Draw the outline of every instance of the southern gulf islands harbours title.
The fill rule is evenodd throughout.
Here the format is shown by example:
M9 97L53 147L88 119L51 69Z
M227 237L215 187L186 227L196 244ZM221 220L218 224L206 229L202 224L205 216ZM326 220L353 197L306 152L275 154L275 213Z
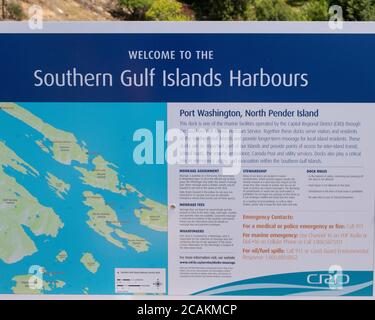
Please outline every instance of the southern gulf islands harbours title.
M286 87L303 88L309 86L309 74L302 72L295 73L267 72L262 66L255 72L246 72L240 69L231 69L224 73L217 71L212 67L203 72L188 72L179 67L172 70L149 68L136 72L130 69L126 69L121 71L117 74L106 72L83 72L74 67L62 72L51 72L40 69L34 70L34 87L113 87L117 81L124 87L155 87L159 86L166 87L220 87L224 86L235 87Z

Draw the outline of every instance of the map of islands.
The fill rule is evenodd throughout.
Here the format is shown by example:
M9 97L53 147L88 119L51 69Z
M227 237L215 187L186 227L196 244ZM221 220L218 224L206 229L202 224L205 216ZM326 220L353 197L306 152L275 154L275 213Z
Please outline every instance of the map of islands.
M55 160L61 163L70 165L74 161L81 163L87 163L88 161L87 149L78 144L76 137L72 133L57 129L47 123L43 122L42 120L25 109L14 103L1 103L1 109L5 112L22 121L42 134L45 139L49 141L51 145L49 148L52 153Z
M67 284L63 281L59 280L48 281L41 278L34 280L31 276L27 274L28 275L19 275L12 278L12 281L16 284L12 287L12 291L14 294L33 295L38 294L42 294L46 292L50 292L54 290L63 288ZM40 285L37 284L40 280Z
M167 233L166 179L155 191L164 190L163 203L147 196L127 180L123 165L134 166L131 162L121 161L121 166L107 159L106 152L90 151L90 145L95 143L98 137L95 127L105 114L110 121L105 129L113 129L112 150L125 150L119 147L124 139L118 136L118 132L124 132L131 138L132 132L127 132L127 126L118 122L118 106L109 104L104 106L99 104L32 104L0 103L0 275L0 293L32 294L89 293L114 294L114 288L104 290L105 285L113 280L114 268L139 265L140 268L156 267L167 268ZM42 265L61 278L45 279L41 290L31 289L28 281L32 275L27 273L31 264ZM124 105L121 112L126 124L129 107L135 119L141 119L145 113L141 105ZM155 103L154 115L150 116L150 123L165 116L165 105ZM92 276L76 275L77 264L83 264ZM83 133L81 124L91 122L92 126ZM58 109L63 110L65 118L72 120L75 125L63 120ZM165 170L159 166L160 176L164 177ZM121 152L133 152L132 148ZM148 181L145 175L141 183ZM87 112L88 107L92 108L93 112Z
M52 208L45 207L27 190L4 171L9 167L23 174L39 175L37 171L19 157L2 142L0 142L0 198L1 202L0 211L0 259L9 264L17 262L27 256L31 255L38 250L33 240L29 237L24 228L28 228L33 235L38 236L42 235L56 237L59 231L63 226L62 221Z
M104 198L99 194L94 194L89 191L85 191L84 196L86 199L84 203L88 206L92 208L88 213L89 219L86 223L99 234L106 238L108 241L121 248L125 248L125 245L121 241L114 238L116 234L119 238L127 240L127 244L138 252L143 252L148 250L149 246L149 242L138 236L127 233L120 229L122 226L114 210L106 204Z

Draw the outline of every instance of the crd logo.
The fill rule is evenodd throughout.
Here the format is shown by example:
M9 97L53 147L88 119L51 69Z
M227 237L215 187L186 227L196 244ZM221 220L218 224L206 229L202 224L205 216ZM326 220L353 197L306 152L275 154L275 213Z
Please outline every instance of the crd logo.
M350 277L348 274L344 274L341 267L337 265L334 265L329 268L328 273L317 273L309 274L307 277L307 282L310 284L315 285L319 285L324 284L328 285L330 289L334 290L338 290L343 289L343 285L349 284L350 282Z

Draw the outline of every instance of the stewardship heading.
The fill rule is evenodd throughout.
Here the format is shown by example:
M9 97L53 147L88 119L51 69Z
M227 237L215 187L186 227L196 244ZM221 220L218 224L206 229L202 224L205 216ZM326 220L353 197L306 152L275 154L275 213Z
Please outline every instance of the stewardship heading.
M205 72L187 72L179 68L172 70L161 70L154 68L146 68L141 71L135 71L128 69L121 71L116 75L112 73L95 72L97 73L79 71L75 68L69 69L63 72L50 72L40 69L35 70L33 74L34 82L34 87L112 87L118 81L124 87L152 87L156 86L171 87L220 87L224 86L235 87L295 87L303 88L309 86L309 74L304 72L294 73L276 73L270 72L261 67L255 72L246 72L240 69L231 69L224 73L216 71L214 68L210 68Z

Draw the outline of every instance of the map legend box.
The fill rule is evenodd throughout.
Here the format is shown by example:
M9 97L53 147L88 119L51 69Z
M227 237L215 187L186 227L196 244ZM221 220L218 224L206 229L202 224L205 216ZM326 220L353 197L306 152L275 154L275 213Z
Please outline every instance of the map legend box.
M115 268L115 292L118 293L143 294L166 294L166 273L165 269L153 268Z

